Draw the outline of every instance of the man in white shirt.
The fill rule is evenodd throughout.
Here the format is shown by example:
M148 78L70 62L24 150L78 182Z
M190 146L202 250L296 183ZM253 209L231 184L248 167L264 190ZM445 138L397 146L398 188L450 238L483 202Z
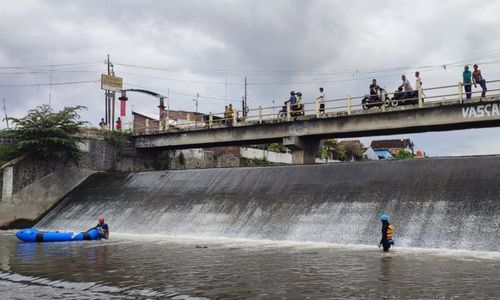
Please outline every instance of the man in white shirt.
M417 72L415 72L416 81L415 88L418 92L422 86L422 83L420 75L418 70Z
M410 96L413 89L409 81L404 74L403 76L402 74L401 78L403 82L400 88L402 88L404 92L401 99L404 99L409 97Z

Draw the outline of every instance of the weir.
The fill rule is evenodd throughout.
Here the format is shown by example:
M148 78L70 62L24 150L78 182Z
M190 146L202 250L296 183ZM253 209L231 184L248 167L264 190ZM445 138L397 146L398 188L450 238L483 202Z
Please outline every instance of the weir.
M102 214L106 216L111 229L111 239L114 232L142 234L158 234L300 241L351 244L377 245L381 237L379 214L388 213L396 227L396 246L500 251L500 156L443 158L400 161L379 161L279 167L215 169L126 173L106 173L94 174L65 198L59 205L37 224L36 228L56 230L85 230L95 225L97 216Z

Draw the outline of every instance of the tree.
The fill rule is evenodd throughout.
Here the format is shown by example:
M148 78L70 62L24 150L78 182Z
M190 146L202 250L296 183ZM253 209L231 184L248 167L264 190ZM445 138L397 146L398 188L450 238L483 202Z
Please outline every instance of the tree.
M13 136L17 141L15 150L18 155L26 155L34 158L49 159L56 159L77 162L81 154L78 144L83 142L83 138L78 135L82 126L88 122L84 121L80 121L80 116L77 111L86 108L82 106L67 107L58 112L53 112L52 108L47 105L43 105L29 111L25 117L21 118L8 118L12 123L16 125L14 129L10 130L9 134Z
M400 150L396 155L396 159L410 159L414 158L414 154L411 152L407 150Z
M321 157L324 158L337 160L341 160L342 161L346 159L346 153L344 148L342 144L340 143L335 139L328 139L323 142L323 145L321 149Z

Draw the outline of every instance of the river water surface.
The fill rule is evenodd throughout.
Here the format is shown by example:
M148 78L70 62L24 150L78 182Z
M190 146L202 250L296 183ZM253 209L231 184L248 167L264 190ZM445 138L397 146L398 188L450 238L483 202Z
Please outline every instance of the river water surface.
M379 299L383 298L404 299L441 299L445 298L472 299L500 298L500 253L492 252L459 251L395 248L392 253L384 254L375 246L337 246L329 244L296 243L229 239L200 239L189 237L150 236L146 238L139 235L114 234L109 241L94 241L47 243L40 244L19 242L12 231L0 232L0 299L127 299L337 299L356 298Z

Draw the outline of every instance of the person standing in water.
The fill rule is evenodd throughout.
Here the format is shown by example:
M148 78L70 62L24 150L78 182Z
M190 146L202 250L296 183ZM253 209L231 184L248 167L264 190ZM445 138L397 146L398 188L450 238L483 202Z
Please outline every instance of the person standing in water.
M394 242L392 238L393 236L394 229L394 225L390 223L389 222L389 216L386 214L381 214L380 219L382 223L382 238L380 242L378 247L383 246L383 250L384 252L388 252L391 245L394 245Z

